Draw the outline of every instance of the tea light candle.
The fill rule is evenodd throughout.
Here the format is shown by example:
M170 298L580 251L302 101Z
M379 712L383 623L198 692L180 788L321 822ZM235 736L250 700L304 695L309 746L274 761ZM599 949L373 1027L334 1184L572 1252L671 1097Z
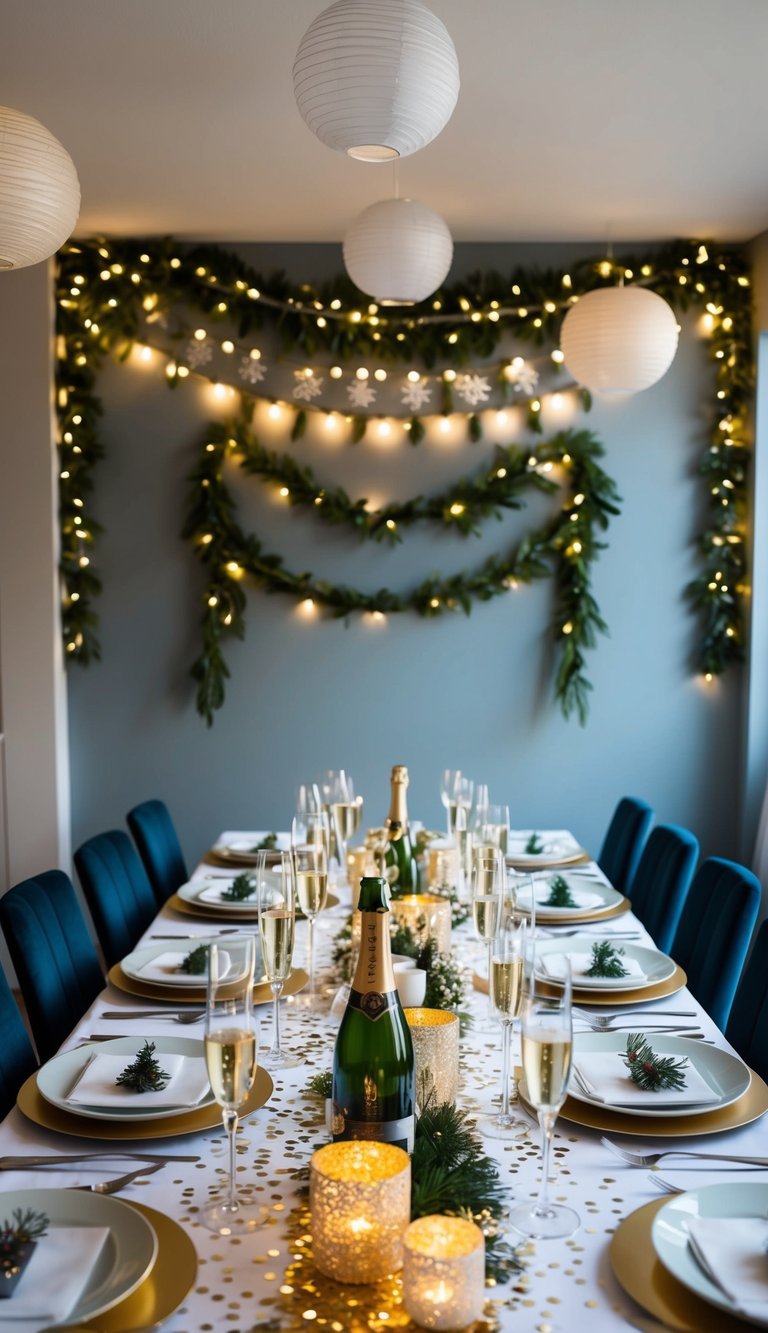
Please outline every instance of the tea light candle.
M430 887L455 889L458 883L459 861L459 851L457 847L438 843L429 847L427 855L427 879Z
M403 1261L403 1235L410 1219L411 1170L409 1154L394 1145L369 1141L348 1140L324 1146L313 1153L310 1166L310 1201L314 1262L321 1272L337 1281L360 1284L377 1281L401 1269Z
M427 938L435 938L439 953L449 953L451 948L451 906L448 900L437 895L417 894L392 899L391 910L394 919L400 924L408 927L417 938L425 942Z
M416 1219L406 1230L404 1241L403 1302L408 1315L421 1327L436 1330L462 1330L482 1317L484 1301L485 1249L483 1232L474 1223L462 1218L432 1215Z
M434 1105L456 1101L459 1078L459 1016L451 1011L417 1007L404 1009L411 1035L414 1052L415 1093L417 1106L420 1112L430 1096Z
M425 998L427 981L427 975L426 971L415 966L416 965L395 965L393 969L396 985L402 1006L422 1006Z

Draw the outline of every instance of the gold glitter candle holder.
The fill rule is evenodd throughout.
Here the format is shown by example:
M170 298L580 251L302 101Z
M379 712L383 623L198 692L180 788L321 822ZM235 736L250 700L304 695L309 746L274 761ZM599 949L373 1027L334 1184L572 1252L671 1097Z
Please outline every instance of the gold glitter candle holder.
M462 1330L482 1317L484 1304L485 1246L483 1233L474 1223L462 1218L432 1215L416 1219L407 1229L404 1239L403 1297L405 1309L413 1321L424 1328L432 1330Z
M416 894L391 899L391 911L394 918L399 924L408 927L417 938L425 942L427 938L435 938L439 953L451 953L451 905L447 899L436 895L424 894Z
M415 1095L419 1113L428 1101L435 1105L455 1102L458 1093L459 1073L459 1032L460 1024L458 1015L450 1011L420 1007L404 1008L411 1035L414 1052Z
M403 1235L409 1222L411 1197L411 1168L409 1154L394 1145L369 1141L349 1140L327 1145L315 1151L310 1163L310 1204L314 1262L321 1272L337 1281L358 1284L375 1282L401 1269L403 1261Z

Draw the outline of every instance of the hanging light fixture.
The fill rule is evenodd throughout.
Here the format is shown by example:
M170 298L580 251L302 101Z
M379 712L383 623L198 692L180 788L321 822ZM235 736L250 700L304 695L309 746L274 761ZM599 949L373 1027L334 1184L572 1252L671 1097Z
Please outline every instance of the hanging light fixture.
M80 204L80 186L72 159L58 140L37 119L8 107L0 107L0 270L29 266L49 258L71 234L77 221Z
M453 241L447 224L435 211L415 200L397 198L380 201L367 208L354 219L343 241L344 263L350 278L364 292L383 305L409 305L422 301L439 287L448 274L453 258Z
M445 25L419 0L336 0L313 21L300 42L293 69L294 91L300 113L310 128L325 145L359 160L379 162L407 156L426 146L441 132L455 108L460 84L457 54Z
M616 286L587 292L568 312L563 322L561 334L561 347L567 369L582 384L599 396L616 397L637 393L652 386L666 373L674 358L678 341L677 319L670 306L658 294L639 286Z

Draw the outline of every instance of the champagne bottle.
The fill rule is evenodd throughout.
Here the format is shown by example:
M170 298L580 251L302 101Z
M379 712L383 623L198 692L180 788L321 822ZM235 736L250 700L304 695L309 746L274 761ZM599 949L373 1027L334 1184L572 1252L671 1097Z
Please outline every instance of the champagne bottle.
M361 943L348 1003L336 1039L333 1067L333 1139L368 1139L394 1144L412 1152L414 1139L414 1057L410 1031L399 1000L392 967L389 928L389 894L385 879L364 876L360 885Z
M409 833L406 796L408 784L408 770L404 765L393 766L391 777L391 797L389 814L386 821L387 841L385 855L385 872L393 897L419 892L420 879L419 872Z

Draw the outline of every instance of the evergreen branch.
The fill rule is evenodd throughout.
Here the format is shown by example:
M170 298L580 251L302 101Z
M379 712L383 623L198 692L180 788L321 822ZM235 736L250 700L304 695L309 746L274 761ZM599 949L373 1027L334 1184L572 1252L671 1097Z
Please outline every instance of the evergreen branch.
M562 875L554 875L550 883L550 895L541 906L559 908L577 908L578 904L572 896L569 884Z
M163 1071L154 1056L155 1042L146 1041L134 1060L116 1078L115 1083L137 1093L162 1090L168 1083L169 1075Z
M250 872L240 872L233 880L221 893L222 900L230 902L241 902L253 897L256 890L256 880Z
M687 1057L677 1060L673 1057L660 1057L656 1055L646 1037L639 1033L630 1033L627 1038L626 1053L622 1058L627 1068L629 1077L637 1086L646 1091L671 1090L685 1088L686 1080L683 1071L688 1065Z
M591 977L618 978L628 975L628 971L620 960L625 951L621 948L616 948L607 940L593 942L591 966L584 974Z
M191 975L201 975L207 972L210 947L208 944L202 944L189 951L179 964L178 970Z

